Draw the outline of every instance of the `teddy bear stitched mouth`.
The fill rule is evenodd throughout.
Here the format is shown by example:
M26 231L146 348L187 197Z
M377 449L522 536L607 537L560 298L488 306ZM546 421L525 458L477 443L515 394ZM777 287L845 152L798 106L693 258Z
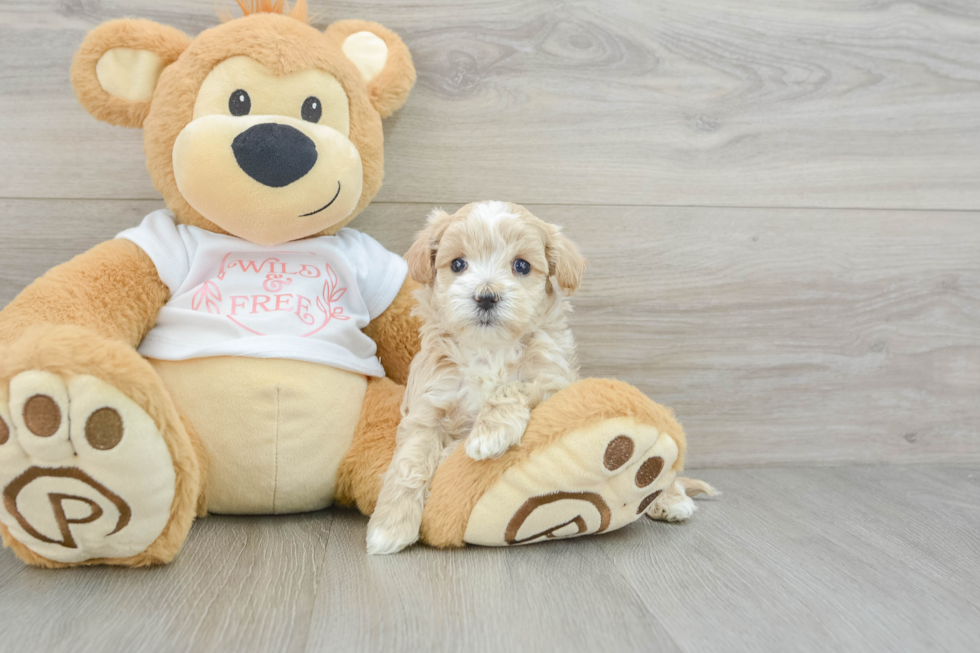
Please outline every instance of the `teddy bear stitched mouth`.
M331 200L321 208L309 213L299 215L299 217L306 217L314 215L324 210L333 204L339 196L341 189L341 183L342 182L338 181L337 190L335 194Z

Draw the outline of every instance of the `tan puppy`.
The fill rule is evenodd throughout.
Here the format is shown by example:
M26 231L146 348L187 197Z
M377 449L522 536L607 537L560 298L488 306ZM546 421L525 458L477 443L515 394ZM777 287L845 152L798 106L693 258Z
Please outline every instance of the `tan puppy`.
M574 339L566 322L570 307L567 297L579 287L586 262L574 244L560 233L559 228L540 220L521 206L502 202L468 204L452 216L436 209L407 255L411 276L425 287L416 292L417 313L423 320L421 352L412 361L397 434L397 446L368 528L367 550L374 554L394 553L417 541L429 484L439 464L464 438L467 455L477 460L497 457L520 441L534 407L578 378Z

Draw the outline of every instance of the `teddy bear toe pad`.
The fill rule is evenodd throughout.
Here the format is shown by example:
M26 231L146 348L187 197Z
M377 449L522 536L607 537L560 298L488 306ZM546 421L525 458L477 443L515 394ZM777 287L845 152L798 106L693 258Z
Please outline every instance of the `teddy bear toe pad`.
M526 462L511 468L479 499L468 521L464 540L469 543L490 546L516 545L614 530L633 522L643 515L650 505L675 479L673 467L678 455L678 447L673 438L650 425L638 423L630 418L615 418L605 420L570 434L552 445L532 453Z
M81 374L66 380L49 372L34 370L17 374L0 393L0 519L15 539L38 555L57 562L71 563L100 558L119 558L139 554L157 539L168 522L175 492L175 472L170 453L154 421L139 406L115 388L94 377Z

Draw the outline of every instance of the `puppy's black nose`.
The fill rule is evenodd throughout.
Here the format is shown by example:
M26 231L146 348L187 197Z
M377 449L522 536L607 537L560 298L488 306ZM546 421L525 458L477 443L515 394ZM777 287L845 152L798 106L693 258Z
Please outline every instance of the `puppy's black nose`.
M296 128L276 123L263 123L254 126L241 133L233 140L232 147L237 162L241 169L253 179L264 185L277 188L286 186L301 178L309 172L317 161L317 151L313 141Z
M475 298L475 300L480 309L484 311L489 311L494 308L498 300L498 296L491 293L482 293Z

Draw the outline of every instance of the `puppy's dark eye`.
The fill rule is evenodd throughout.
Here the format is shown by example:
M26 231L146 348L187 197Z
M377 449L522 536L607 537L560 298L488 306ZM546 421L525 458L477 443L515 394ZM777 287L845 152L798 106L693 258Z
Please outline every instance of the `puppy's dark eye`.
M466 260L462 258L455 258L451 263L451 270L455 273L459 273L465 270L467 266Z
M238 116L249 115L251 108L251 102L250 97L246 91L239 89L231 94L228 105L231 115Z
M304 101L301 111L301 115L304 120L314 123L316 123L320 120L322 113L322 105L320 101L317 97L311 96Z
M531 271L531 265L526 260L522 259L516 259L513 263L513 269L516 274L521 275L528 275Z

